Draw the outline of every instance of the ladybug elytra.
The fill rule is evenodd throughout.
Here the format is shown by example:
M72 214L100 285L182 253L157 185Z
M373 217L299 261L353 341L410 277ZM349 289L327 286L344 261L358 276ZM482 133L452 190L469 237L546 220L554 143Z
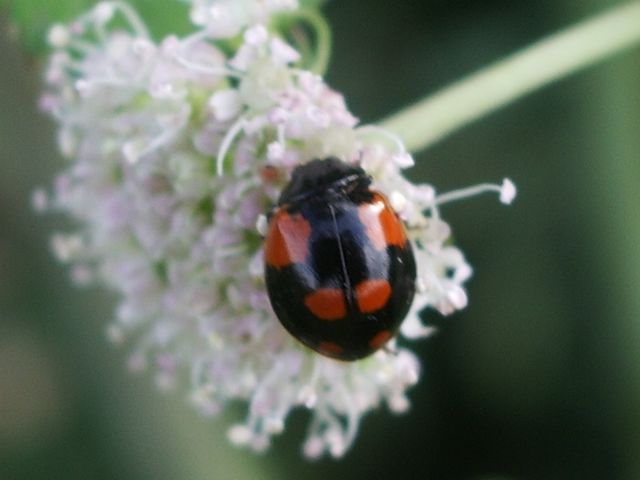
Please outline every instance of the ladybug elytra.
M413 253L402 223L384 195L370 188L371 178L360 168L330 157L298 166L270 214L265 243L265 279L271 304L282 325L297 339L316 352L340 360L357 360L373 353L394 337L412 302L415 290L416 268Z

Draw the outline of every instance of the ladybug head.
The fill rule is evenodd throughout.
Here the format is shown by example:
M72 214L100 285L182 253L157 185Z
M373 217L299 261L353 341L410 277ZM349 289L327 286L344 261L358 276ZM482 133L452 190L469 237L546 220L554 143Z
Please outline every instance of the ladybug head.
M293 171L290 181L281 193L278 204L291 203L323 192L342 191L349 191L355 189L367 189L372 181L362 168L348 164L335 157L329 157L324 159L316 159L297 167Z

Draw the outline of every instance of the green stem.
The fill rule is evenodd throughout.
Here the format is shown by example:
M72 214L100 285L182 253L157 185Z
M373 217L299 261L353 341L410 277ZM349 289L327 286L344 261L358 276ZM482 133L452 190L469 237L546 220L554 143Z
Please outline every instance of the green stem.
M636 1L618 7L559 32L499 61L404 109L382 121L381 126L399 135L404 140L407 150L415 152L426 148L473 121L498 109L531 92L552 82L593 64L640 42L640 2Z
M330 59L332 43L332 35L329 25L320 11L316 9L308 8L303 8L288 15L284 15L281 19L285 22L285 26L281 31L290 31L294 25L299 22L306 23L311 30L314 36L314 47L312 52L309 52L312 56L305 68L317 74L322 76L326 73ZM303 44L299 47L306 51L306 46ZM298 40L298 43L303 43Z
M301 9L298 13L302 19L308 22L313 29L316 36L316 48L314 60L310 70L320 75L324 75L328 68L331 54L332 40L331 30L327 22L321 12L317 10L307 9Z

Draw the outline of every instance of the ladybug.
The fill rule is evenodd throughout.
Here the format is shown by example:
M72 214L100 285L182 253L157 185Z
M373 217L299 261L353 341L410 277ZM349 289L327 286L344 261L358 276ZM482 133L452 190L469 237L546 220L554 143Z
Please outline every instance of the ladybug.
M291 179L282 192L277 204L268 215L268 225L264 247L266 285L271 304L280 322L295 338L318 353L338 360L351 361L366 357L382 347L395 335L411 304L415 293L416 266L413 252L402 222L384 195L370 187L371 179L362 168L348 164L333 157L311 161L294 169Z

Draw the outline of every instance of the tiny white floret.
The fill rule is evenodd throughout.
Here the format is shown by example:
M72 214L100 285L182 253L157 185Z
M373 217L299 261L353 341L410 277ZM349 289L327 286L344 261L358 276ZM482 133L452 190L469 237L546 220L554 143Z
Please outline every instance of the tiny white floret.
M504 204L508 205L512 203L515 198L517 194L517 190L513 182L509 179L505 178L502 183L500 193L500 201Z
M233 119L239 114L242 107L242 102L239 93L233 89L219 90L209 99L208 105L211 108L216 119L223 122Z
M260 214L257 219L256 224L256 229L259 234L264 237L267 233L268 227L268 223L267 216L263 214Z
M407 205L407 198L403 194L396 190L394 190L391 194L389 198L390 203L393 209L398 213L403 212Z
M65 48L71 39L71 35L68 28L65 26L60 24L56 24L50 28L47 38L48 42L52 47L57 48Z

